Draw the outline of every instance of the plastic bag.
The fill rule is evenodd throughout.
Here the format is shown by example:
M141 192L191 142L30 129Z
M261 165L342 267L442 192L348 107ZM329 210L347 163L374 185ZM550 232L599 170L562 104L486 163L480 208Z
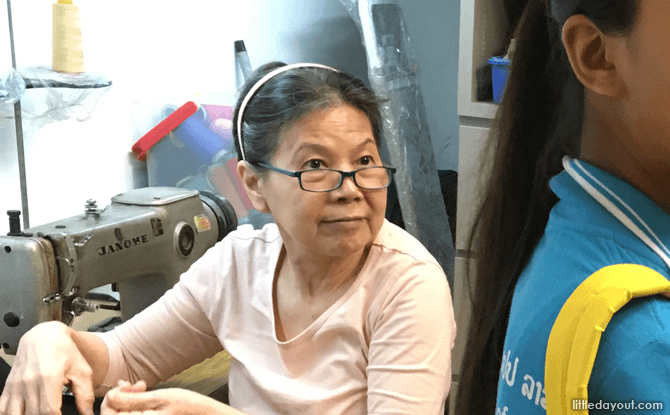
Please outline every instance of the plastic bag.
M17 102L26 90L26 84L22 77L17 70L12 68L5 73L0 80L0 103L5 104L10 104L12 105Z
M112 82L108 78L87 73L65 73L57 72L46 66L21 68L12 79L11 85L18 83L17 76L22 78L25 88L23 93L18 96L21 100L23 117L36 119L38 124L44 125L50 122L63 120L74 117L79 121L84 121L88 119L95 108L99 99L111 86ZM17 101L9 102L9 98L4 101L0 100L0 116L7 118L14 118L14 113L11 104ZM12 97L16 97L16 92L12 92ZM2 92L2 87L0 87L0 95Z
M424 244L443 268L452 287L455 254L448 217L443 199L419 81L419 68L410 45L410 38L406 29L401 7L393 0L340 0L360 30L368 59L370 85L375 93L386 101L380 107L383 119L383 144L381 157L398 169L394 178L398 191L398 197L406 230Z

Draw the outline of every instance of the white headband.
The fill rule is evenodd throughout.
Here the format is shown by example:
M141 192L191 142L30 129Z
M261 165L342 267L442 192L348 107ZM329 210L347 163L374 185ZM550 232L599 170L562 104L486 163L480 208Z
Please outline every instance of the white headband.
M324 65L312 63L297 63L280 67L270 72L261 78L249 91L246 95L241 104L238 112L237 129L238 140L243 161L246 160L242 139L242 122L245 109L248 103L256 92L270 79L279 74L295 68L306 68L310 67L328 69L339 73L339 71L331 67Z

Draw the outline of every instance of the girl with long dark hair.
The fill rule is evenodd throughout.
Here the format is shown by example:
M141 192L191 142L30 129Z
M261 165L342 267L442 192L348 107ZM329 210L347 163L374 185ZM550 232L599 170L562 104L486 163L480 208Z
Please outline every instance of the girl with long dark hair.
M667 277L670 273L670 76L670 3L665 0L529 0L516 32L517 45L506 90L482 165L487 166L482 204L470 237L470 251L475 252L472 319L457 399L456 414L545 414L545 365L548 336L562 306L578 285L596 271L613 264L629 263L647 266ZM667 395L670 374L664 362L670 349L670 302L661 296L634 299L615 314L602 336L588 386L590 402L654 402Z

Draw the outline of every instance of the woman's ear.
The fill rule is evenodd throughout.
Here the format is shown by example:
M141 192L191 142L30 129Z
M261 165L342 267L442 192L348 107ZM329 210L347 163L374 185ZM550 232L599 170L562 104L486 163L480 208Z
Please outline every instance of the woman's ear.
M625 37L608 35L601 32L593 22L584 15L573 15L564 23L562 31L562 38L570 63L575 74L584 87L600 95L615 98L625 98L628 93L627 86L622 75L622 70L625 66Z
M249 198L253 204L254 208L260 212L269 213L269 208L261 191L261 185L262 187L261 179L258 174L248 162L244 161L239 161L237 167L237 172L241 182L245 189Z

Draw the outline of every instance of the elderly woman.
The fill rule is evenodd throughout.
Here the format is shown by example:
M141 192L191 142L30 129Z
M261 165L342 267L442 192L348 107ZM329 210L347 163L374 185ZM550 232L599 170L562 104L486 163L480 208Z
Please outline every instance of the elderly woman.
M0 415L51 413L59 409L62 384L71 383L81 413L90 413L94 394L107 393L101 413L202 414L370 414L442 414L451 381L450 357L456 331L447 279L437 262L416 239L384 219L387 188L395 171L380 160L381 120L377 98L364 84L346 73L319 64L270 64L261 68L243 89L234 114L234 134L239 157L238 174L256 210L271 213L276 221L260 230L240 229L229 234L183 274L178 284L148 309L109 333L99 335L74 331L57 322L39 325L24 336L0 404ZM208 397L176 388L145 392L146 386L167 378L223 349L232 356L229 378L231 408Z

